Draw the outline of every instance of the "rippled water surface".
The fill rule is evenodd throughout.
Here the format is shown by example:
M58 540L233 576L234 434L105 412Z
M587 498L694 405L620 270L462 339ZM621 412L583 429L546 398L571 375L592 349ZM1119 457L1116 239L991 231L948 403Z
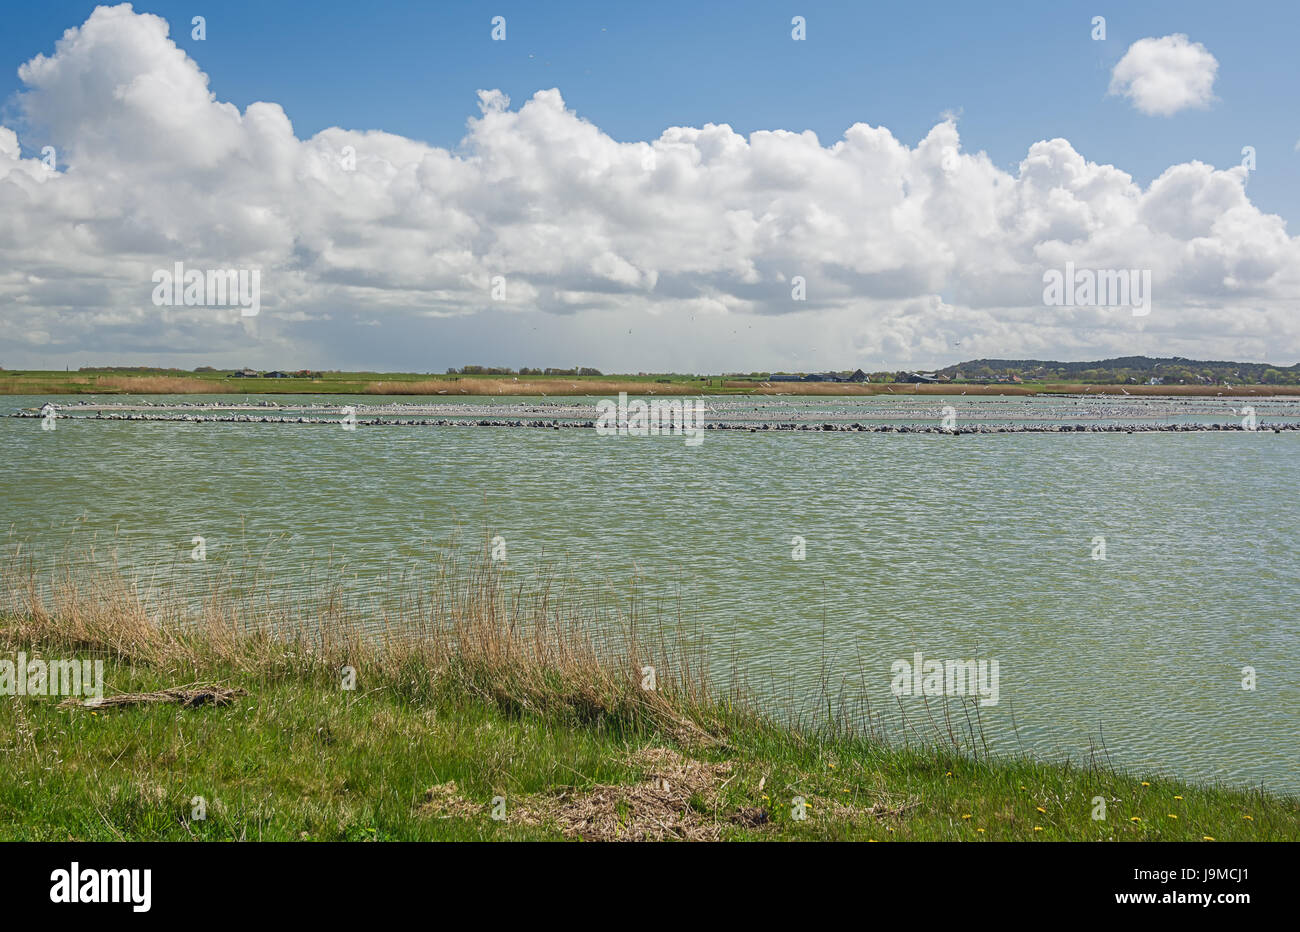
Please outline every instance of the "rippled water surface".
M374 586L458 527L505 536L512 573L561 557L581 579L625 592L632 577L682 611L683 624L715 634L720 668L740 662L752 687L811 703L822 678L864 693L897 735L900 703L890 695L890 664L919 650L932 659L987 658L999 660L1001 702L980 712L991 747L1083 761L1103 742L1115 766L1300 791L1300 559L1296 554L1300 433L1005 434L956 438L912 434L711 432L698 448L677 437L602 437L591 431L388 427L347 431L319 425L62 420L49 432L38 421L0 417L0 500L8 545L58 548L72 528L113 538L141 564L175 565L195 534L206 537L214 563L239 540L280 540L267 557L284 586L302 578L324 552L346 559L359 586ZM1078 415L1069 399L954 400L964 417L1000 409L1017 418L1235 419L1242 399L1082 401L1116 408ZM944 398L738 400L777 421L849 407L846 418L937 419ZM1293 402L1254 402L1263 418L1296 416ZM590 407L592 400L502 399L494 403ZM926 715L918 700L902 700L909 721ZM2 413L48 400L10 397ZM1256 691L1241 688L1246 665L1258 671ZM806 540L806 560L791 559L794 536ZM1092 559L1097 537L1105 537L1106 560ZM296 401L336 405L349 399L321 398Z

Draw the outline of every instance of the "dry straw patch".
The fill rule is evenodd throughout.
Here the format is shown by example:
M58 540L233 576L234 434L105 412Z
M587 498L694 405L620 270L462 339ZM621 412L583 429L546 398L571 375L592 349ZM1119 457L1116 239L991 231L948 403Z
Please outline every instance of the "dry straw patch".
M219 706L230 705L236 698L248 695L247 690L216 685L194 684L184 687L174 687L154 692L134 693L124 693L103 697L94 697L86 699L69 698L60 703L60 707L98 709L143 704L166 703L178 704L185 707L193 707L208 704Z
M666 747L649 747L634 752L629 761L645 773L642 782L628 785L599 785L584 791L567 789L555 796L532 796L507 807L506 818L511 824L555 826L565 837L591 841L719 840L724 824L712 815L732 771L731 762L711 763L688 758ZM491 806L464 798L454 780L430 787L415 813L421 817L470 819L488 817ZM702 802L707 812L695 807Z
M597 786L590 791L556 799L551 816L565 836L586 840L621 841L719 840L723 824L712 815L718 806L721 788L730 777L732 766L730 762L710 763L684 757L667 747L642 748L633 755L631 762L645 770L646 779L638 784L628 785ZM695 808L701 802L706 812Z
M862 824L868 821L883 819L900 819L909 812L921 806L920 798L892 795L876 800L870 807L860 807L834 800L815 799L812 804L813 808L828 812L833 819L854 824Z
M444 819L454 818L465 819L484 814L485 806L472 802L461 795L456 781L449 781L431 787L427 790L423 801L417 810L419 815Z
M508 813L508 819L526 824L552 824L566 837L590 841L718 840L726 823L715 817L722 789L731 778L731 762L710 763L690 758L666 747L647 747L632 753L629 762L643 771L643 781L626 785L598 785L586 791L566 790L554 797L531 797Z
M731 761L711 762L691 758L667 747L646 747L634 752L628 761L642 772L642 780L632 784L598 785L586 790L567 789L555 796L532 796L508 807L506 817L511 824L554 826L565 837L588 841L718 841L731 825L758 829L771 824L771 813L760 807L723 808L722 792L737 777ZM919 798L882 794L870 806L862 807L814 795L808 798L808 808L820 817L860 826L884 819L897 820L921 805ZM440 818L486 818L491 806L468 800L460 794L454 781L429 788L416 814Z

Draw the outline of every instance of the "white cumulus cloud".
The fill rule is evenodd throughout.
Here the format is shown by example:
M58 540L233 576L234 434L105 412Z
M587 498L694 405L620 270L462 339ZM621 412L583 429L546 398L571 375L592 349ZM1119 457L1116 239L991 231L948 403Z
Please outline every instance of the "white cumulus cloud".
M1113 70L1109 93L1127 97L1138 110L1149 115L1169 116L1186 109L1207 107L1213 99L1213 86L1218 70L1218 61L1201 43L1192 43L1184 33L1156 38L1145 38L1133 43Z

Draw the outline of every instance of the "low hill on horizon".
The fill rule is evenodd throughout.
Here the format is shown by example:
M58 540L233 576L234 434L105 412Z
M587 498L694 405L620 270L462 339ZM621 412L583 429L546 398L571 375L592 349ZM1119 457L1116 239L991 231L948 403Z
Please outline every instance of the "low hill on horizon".
M965 361L937 370L937 374L953 379L980 379L1014 375L1028 381L1129 382L1144 382L1152 378L1160 378L1166 383L1209 384L1242 382L1264 384L1300 384L1300 362L1286 367L1268 363L1250 363L1230 361L1205 361L1176 357L1127 356L1093 361L1067 362L1043 360L981 359Z

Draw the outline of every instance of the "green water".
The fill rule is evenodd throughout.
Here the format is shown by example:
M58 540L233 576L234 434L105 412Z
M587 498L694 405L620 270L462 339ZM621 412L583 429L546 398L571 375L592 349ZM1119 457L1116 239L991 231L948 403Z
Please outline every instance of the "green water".
M720 670L744 667L750 687L807 708L818 701L821 682L869 698L886 732L901 739L903 722L924 719L922 700L890 695L890 665L919 651L936 659L990 658L1000 662L1000 702L979 711L992 748L1083 761L1103 742L1114 766L1300 792L1300 562L1295 547L1300 433L1027 434L951 438L934 435L710 432L702 446L688 448L679 437L603 437L590 430L390 427L345 431L331 426L66 420L43 432L39 421L0 418L0 500L7 545L58 548L75 532L115 539L136 565L183 566L194 535L204 536L214 565L245 542L275 541L265 556L279 584L291 588L319 570L324 553L347 561L355 585L375 587L458 528L505 537L512 574L562 558L574 576L625 593L634 574L646 593L681 610L684 626L710 633ZM806 539L806 559L792 559L793 536ZM1257 670L1257 689L1241 688L1246 665ZM8 398L5 409L39 404L43 399ZM1092 559L1098 536L1106 538L1106 560Z

